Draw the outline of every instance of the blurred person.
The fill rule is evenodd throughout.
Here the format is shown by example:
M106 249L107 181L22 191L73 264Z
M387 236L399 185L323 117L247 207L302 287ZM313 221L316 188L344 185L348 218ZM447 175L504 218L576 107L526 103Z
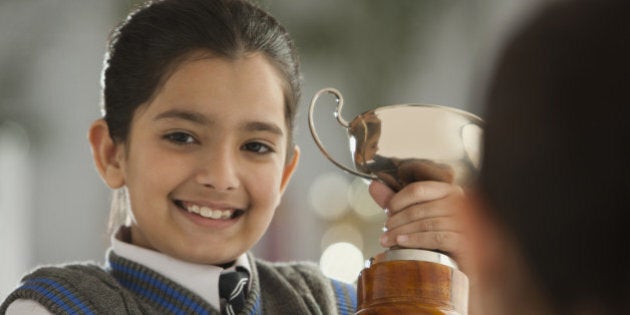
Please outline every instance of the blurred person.
M105 266L90 262L41 267L27 275L0 307L0 314L70 314L74 313L153 314L187 313L204 314L334 314L352 312L357 305L354 285L327 278L313 262L282 263L262 261L249 251L266 231L298 162L299 150L293 141L294 120L301 87L298 57L292 39L281 24L265 11L245 0L165 0L147 2L129 15L112 34L103 72L103 117L92 124L88 135L95 165L104 182L114 191L111 226L112 235ZM383 246L436 249L456 253L463 243L459 230L450 230L454 217L447 214L457 210L461 190L451 184L426 181L409 184L410 188L391 195L389 226L382 239ZM230 276L238 286L223 293L222 279ZM383 201L378 193L373 193L374 198ZM426 224L424 219L442 224Z
M630 1L561 1L550 4L539 11L511 38L498 61L486 95L486 121L483 164L478 188L470 205L471 250L480 289L477 293L481 299L478 314L497 315L535 314L540 315L600 314L612 315L630 314L630 288L628 220L630 167L627 162L629 144L630 84Z

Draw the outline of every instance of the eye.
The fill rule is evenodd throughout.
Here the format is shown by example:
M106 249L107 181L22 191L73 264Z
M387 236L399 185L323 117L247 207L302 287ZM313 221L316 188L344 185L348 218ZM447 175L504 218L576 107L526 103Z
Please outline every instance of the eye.
M273 152L272 148L269 146L265 144L258 142L251 142L244 144L242 147L243 150L249 151L260 154L264 154L268 153Z
M177 131L179 132L175 132L169 133L163 136L163 138L173 143L180 145L186 145L193 144L198 142L193 136L188 133Z

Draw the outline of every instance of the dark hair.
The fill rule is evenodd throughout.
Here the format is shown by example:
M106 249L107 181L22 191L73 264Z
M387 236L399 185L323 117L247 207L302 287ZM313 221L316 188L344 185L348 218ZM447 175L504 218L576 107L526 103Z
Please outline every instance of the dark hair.
M487 98L484 162L480 179L480 188L494 217L512 232L527 264L540 286L542 296L547 297L558 314L568 314L567 310L583 303L603 306L598 314L627 314L630 295L628 224L626 213L630 208L630 169L628 161L630 98L630 21L627 17L630 7L627 1L575 1L555 4L543 11L511 40L498 65Z
M103 75L103 102L104 118L108 125L111 138L117 142L123 142L127 139L133 114L138 107L151 99L162 84L179 64L196 52L206 52L214 56L231 59L238 58L249 52L262 52L272 64L276 66L286 82L285 93L285 118L289 132L289 144L292 144L292 133L297 105L300 95L300 86L299 61L293 42L285 28L274 18L262 9L245 0L164 0L160 1L150 1L128 16L126 20L113 31L106 57Z

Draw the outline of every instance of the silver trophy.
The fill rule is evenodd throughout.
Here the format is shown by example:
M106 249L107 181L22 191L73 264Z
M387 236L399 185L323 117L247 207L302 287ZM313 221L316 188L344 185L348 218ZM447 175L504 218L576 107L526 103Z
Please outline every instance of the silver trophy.
M448 182L465 187L473 182L480 168L483 121L478 117L465 111L438 105L416 104L405 104L384 106L365 112L349 122L342 118L343 97L339 91L333 88L325 88L315 94L309 106L309 128L318 147L331 162L346 172L371 180L380 180L396 192L411 182L427 180ZM459 269L454 260L441 252L415 249L392 248L371 258L359 277L358 288L359 305L357 314L363 315L374 314L394 314L460 314L466 314L468 295L468 279ZM313 113L319 97L325 93L330 93L336 98L337 106L334 114L339 124L347 130L349 144L354 164L354 169L336 161L328 152L320 140L313 121Z

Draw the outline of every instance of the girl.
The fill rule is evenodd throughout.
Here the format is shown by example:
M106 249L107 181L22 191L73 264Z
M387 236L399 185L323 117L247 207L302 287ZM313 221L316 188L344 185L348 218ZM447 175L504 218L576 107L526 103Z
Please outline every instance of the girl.
M356 308L355 292L352 286L328 279L312 263L272 264L255 258L248 252L265 232L298 161L300 149L291 142L295 113L300 94L299 69L295 48L286 30L270 15L244 0L166 0L150 2L134 13L113 33L105 63L103 96L105 117L94 122L88 133L96 167L104 182L116 192L112 219L113 237L105 268L89 263L42 268L25 277L21 286L8 297L0 311L10 313L82 313L149 314L153 313L248 314L346 314ZM390 229L383 237L383 245L442 249L457 257L461 238L452 215L458 190L446 183L418 183L395 195L382 185L374 184L372 190L377 201L391 210ZM245 278L229 297L223 297L225 277Z

